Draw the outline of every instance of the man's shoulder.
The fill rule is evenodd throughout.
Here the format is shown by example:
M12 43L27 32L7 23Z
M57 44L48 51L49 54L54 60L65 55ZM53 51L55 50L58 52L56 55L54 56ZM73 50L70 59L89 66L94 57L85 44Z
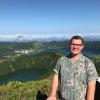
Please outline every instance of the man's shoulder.
M59 60L61 62L65 61L66 60L67 62L68 58L65 54L64 56L59 57L58 61Z
M85 62L90 63L94 63L89 57L85 56L84 55L85 61Z
M67 56L62 56L58 59L62 61L63 59L67 59Z

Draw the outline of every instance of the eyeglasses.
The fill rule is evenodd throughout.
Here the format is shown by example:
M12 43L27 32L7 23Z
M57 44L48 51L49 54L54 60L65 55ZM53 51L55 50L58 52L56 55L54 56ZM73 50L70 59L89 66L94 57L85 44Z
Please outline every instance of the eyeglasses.
M82 46L84 44L79 44L71 43L72 46Z

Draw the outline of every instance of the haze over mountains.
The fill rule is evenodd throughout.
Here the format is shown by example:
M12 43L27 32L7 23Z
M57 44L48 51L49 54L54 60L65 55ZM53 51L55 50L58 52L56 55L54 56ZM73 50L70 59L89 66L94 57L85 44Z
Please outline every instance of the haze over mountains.
M67 40L71 38L71 35L65 34L67 35L63 34L57 34L59 35L55 34L51 35L50 34L48 35L36 34L32 35L34 34L30 35L20 34L16 34L14 35L0 35L0 42L26 42L37 41L42 42L57 41L62 41ZM82 35L80 36L84 37L85 40L90 41L100 41L100 34L92 34L88 35Z

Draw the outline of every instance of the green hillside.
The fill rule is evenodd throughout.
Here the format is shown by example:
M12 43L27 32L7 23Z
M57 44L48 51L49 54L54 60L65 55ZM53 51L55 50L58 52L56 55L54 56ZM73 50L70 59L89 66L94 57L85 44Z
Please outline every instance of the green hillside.
M55 53L51 52L43 52L38 54L32 55L21 55L17 57L13 57L9 59L7 59L1 62L0 65L0 76L1 76L14 72L18 70L20 70L28 68L28 69L31 68L32 68L37 71L37 70L40 71L45 70L45 72L49 72L47 71L51 72L52 69L55 65L57 61L58 57L60 57L60 54Z
M89 57L95 64L99 77L100 75L100 55L96 56Z

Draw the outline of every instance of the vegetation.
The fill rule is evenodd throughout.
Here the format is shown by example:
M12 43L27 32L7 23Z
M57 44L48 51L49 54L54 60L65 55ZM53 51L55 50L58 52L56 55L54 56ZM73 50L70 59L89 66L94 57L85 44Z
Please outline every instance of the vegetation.
M49 73L55 65L57 61L58 57L60 57L60 55L56 53L50 52L43 52L38 54L32 55L33 54L29 55L23 55L16 57L10 58L12 59L7 59L0 64L0 76L2 76L18 70L21 70L26 68L30 69L28 68L32 68L37 71L37 69L41 71L43 71L40 69L44 68L42 69L46 71L45 72L47 71L47 73L49 68Z
M96 56L93 56L89 58L94 62L99 76L100 76L100 55Z
M33 49L35 50L40 49L47 49L45 50L49 49L64 48L68 47L66 48L68 48L69 44L69 41L60 41L56 42L58 41L44 42L40 42L34 41L36 42L0 42L0 58L5 58L3 57L9 55L13 55L16 53L13 51L17 50L28 49L26 50ZM85 44L85 49L87 50L88 49L96 51L99 51L100 49L100 41L87 41ZM90 45L91 44L93 45Z
M33 81L23 82L25 83L21 82L17 82L19 81L14 82L10 82L6 85L0 86L0 100L36 100L37 94L40 90L41 94L41 96L45 95L43 96L48 96L50 93L50 86L51 82L52 78L51 80L52 77L50 77L45 79L37 81Z

